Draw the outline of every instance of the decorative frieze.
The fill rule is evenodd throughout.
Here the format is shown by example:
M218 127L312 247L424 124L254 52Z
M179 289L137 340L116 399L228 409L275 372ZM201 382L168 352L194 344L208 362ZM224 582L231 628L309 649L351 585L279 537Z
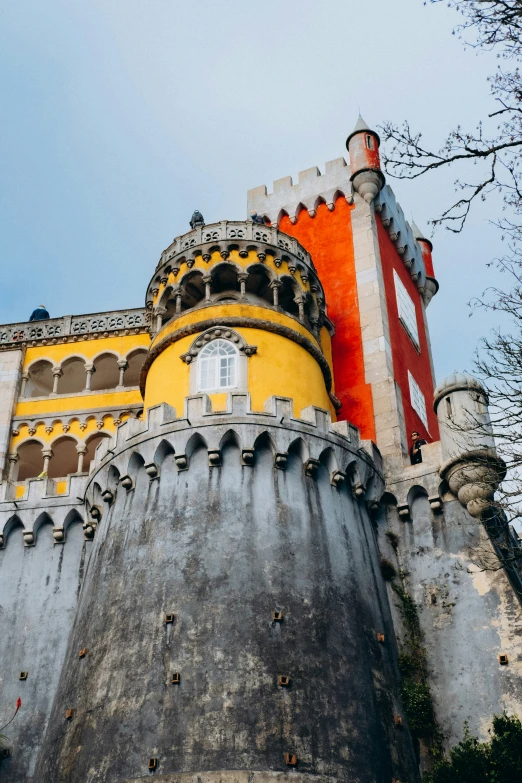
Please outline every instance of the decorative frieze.
M90 335L100 335L138 333L148 330L145 307L125 310L76 316L69 316L41 321L10 324L0 326L0 350L12 348L14 344L28 345L47 344L78 340Z

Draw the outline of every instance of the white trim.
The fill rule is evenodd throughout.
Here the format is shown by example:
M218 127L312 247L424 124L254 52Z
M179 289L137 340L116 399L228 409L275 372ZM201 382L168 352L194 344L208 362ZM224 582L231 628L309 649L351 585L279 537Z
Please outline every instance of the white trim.
M393 271L397 305L399 318L405 329L417 348L420 348L417 318L415 304L401 280L395 269Z
M416 412L426 428L429 432L425 398L418 384L417 384L410 371L408 369L408 375L410 398L410 402L413 409Z

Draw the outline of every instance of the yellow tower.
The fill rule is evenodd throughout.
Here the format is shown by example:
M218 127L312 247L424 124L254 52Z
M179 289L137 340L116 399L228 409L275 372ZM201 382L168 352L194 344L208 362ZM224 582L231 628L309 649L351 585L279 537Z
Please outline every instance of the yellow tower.
M224 221L198 228L179 238L163 253L147 292L147 307L153 310L154 338L141 375L141 388L146 408L165 402L182 414L187 396L202 393L208 394L214 411L224 409L229 391L249 393L252 411L262 411L273 394L293 399L295 417L311 404L325 409L334 417L338 402L333 391L331 356L332 325L327 316L323 290L309 255L298 242L273 228L252 223Z

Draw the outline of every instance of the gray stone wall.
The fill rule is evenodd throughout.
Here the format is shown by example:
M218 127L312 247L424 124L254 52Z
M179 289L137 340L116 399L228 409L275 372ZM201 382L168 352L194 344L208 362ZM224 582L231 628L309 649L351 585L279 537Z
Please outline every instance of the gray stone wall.
M233 770L266 770L286 777L285 752L296 753L299 778L312 774L354 782L376 783L393 779L418 780L411 741L406 726L398 727L393 717L401 712L393 628L373 530L364 499L380 481L372 462L359 446L322 425L319 410L313 422L283 421L280 405L276 415L207 416L192 412L188 420L170 420L167 405L150 414L148 426L134 421L126 438L123 426L109 454L99 453L88 491L89 504L103 506L69 648L37 772L40 783L113 783L139 779L147 774L148 758L158 757L158 780L172 780L198 773L212 781L241 774ZM104 504L100 493L111 488L113 503ZM278 675L291 677L290 688L278 686ZM283 622L273 621L273 611L282 611ZM64 719L67 708L76 710L71 721ZM89 648L85 659L77 658L81 647ZM167 612L175 615L172 624L163 622ZM180 673L180 684L171 684L173 673ZM385 644L378 642L377 633L385 633Z
M17 698L22 698L22 707L14 721L4 732L11 739L12 753L11 758L1 761L0 779L9 783L25 783L39 780L34 771L62 668L70 630L74 621L78 595L91 543L85 542L80 517L67 528L67 543L63 546L54 544L51 524L45 524L38 532L36 547L25 547L22 535L22 526L18 525L8 532L6 546L0 553L0 725L6 723L14 711ZM25 682L18 679L21 671L29 672Z
M409 517L399 518L396 505L390 504L379 524L379 546L392 561L396 556L385 536L386 530L392 530L398 537L397 565L405 574L404 585L415 601L424 638L436 715L448 748L462 740L466 721L472 733L487 740L492 717L505 710L510 714L522 715L522 613L520 604L503 570L485 571L480 568L486 551L491 552L491 545L482 525L471 517L456 499L432 497L433 509L428 499L429 483L437 483L438 472L432 469L432 473L410 480L408 497ZM399 611L394 607L396 629L401 627ZM500 665L500 654L508 654L508 665ZM390 589L391 605L398 605L398 600ZM423 466L416 466L403 472L420 472ZM435 500L441 501L441 510L437 509Z

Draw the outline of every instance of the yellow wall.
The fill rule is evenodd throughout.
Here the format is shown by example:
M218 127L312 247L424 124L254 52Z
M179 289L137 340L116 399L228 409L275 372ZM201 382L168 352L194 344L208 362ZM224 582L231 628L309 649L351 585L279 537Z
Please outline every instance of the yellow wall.
M126 389L121 391L112 390L106 393L94 392L74 393L36 399L21 398L16 405L15 415L26 420L22 424L15 422L14 426L19 434L12 437L10 450L14 452L20 443L30 438L34 438L49 446L59 437L66 435L74 437L77 441L84 441L94 434L100 431L97 422L103 421L102 432L113 432L116 427L112 415L107 415L104 411L127 406L134 407L143 403L139 389ZM135 349L143 346L149 348L151 337L147 334L130 334L105 338L99 337L52 345L41 345L27 348L24 356L23 369L25 370L38 360L45 359L50 361L55 365L59 365L67 359L78 355L88 361L103 353L108 352L124 358ZM78 411L93 410L93 414L82 418L87 426L81 430L79 420L70 420L71 415ZM52 432L46 432L46 425L40 420L44 417L52 416ZM129 415L116 413L117 418L124 420ZM29 433L30 428L37 429L34 434Z
M247 381L253 410L262 411L268 398L273 395L289 397L294 400L294 415L299 416L302 409L312 404L329 410L335 420L335 413L329 398L320 366L307 350L286 337L257 328L233 327L250 344L257 346L257 353L247 359ZM183 415L185 397L190 394L190 373L196 371L196 364L186 365L179 357L188 351L196 337L196 333L174 342L157 356L149 370L146 384L145 405L146 409L164 401L175 408L178 416ZM157 344L166 336L190 323L195 323L207 318L218 318L222 316L238 316L263 318L286 326L301 334L317 345L309 331L295 320L282 314L247 304L228 304L208 308L190 313L169 323L157 336L153 344ZM226 406L226 394L221 393L210 396L214 410L224 410Z
M89 360L102 353L109 352L117 354L123 358L129 354L133 349L143 346L150 347L150 335L143 333L103 338L98 336L94 339L84 340L79 339L75 342L60 343L55 345L41 345L27 348L24 360L24 370L36 361L42 359L47 359L58 365L69 357L79 356Z

